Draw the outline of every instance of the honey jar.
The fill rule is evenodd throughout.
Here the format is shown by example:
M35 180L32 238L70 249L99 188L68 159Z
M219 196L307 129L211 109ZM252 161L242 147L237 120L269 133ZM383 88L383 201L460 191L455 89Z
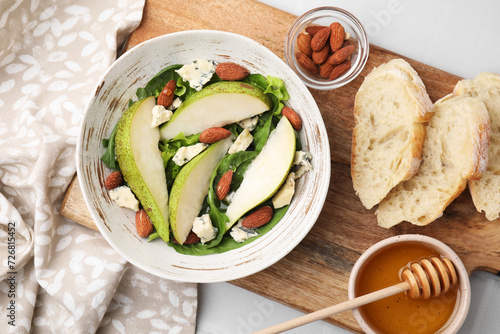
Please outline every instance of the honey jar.
M366 333L400 334L411 334L456 333L465 320L470 304L470 284L466 270L456 253L443 243L433 238L419 235L404 235L386 239L369 248L359 259L353 269L349 283L349 298L351 299L401 282L401 271L412 263L432 256L445 257L451 260L455 267L460 280L448 291L437 297L432 297L428 299L412 299L404 292L363 306L353 311L357 321Z

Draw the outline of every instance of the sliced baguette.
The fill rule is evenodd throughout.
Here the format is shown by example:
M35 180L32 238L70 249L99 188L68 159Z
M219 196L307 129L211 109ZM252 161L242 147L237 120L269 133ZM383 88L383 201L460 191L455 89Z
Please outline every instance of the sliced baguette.
M425 134L425 127L423 123L428 121L432 115L434 107L426 91L424 84L415 71L407 62L401 59L395 59L374 69L366 78L356 94L354 110L355 121L356 125L353 131L351 159L351 173L354 189L365 207L370 209L381 201L391 189L402 181L411 178L417 171L421 162L421 150Z
M490 142L488 155L489 159L487 170L484 172L479 180L472 180L468 181L469 189L474 205L479 212L484 211L487 219L491 221L497 219L500 215L500 75L489 73L482 73L472 80L463 80L457 83L453 93L459 96L471 96L479 98L484 102L489 114L491 125L490 124L491 131Z
M436 102L435 107L435 113L426 128L427 133L423 148L423 162L417 174L410 179L396 186L379 205L376 211L378 223L381 227L389 228L403 221L407 221L417 225L426 225L441 216L447 206L465 189L468 179L477 179L486 168L487 164L489 135L489 117L485 105L480 99L469 97L458 97L451 94Z

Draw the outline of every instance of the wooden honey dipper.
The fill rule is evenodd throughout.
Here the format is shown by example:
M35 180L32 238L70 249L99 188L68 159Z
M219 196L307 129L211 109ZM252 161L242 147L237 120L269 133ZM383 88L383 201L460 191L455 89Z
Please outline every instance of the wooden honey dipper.
M442 293L446 293L451 287L457 283L458 277L453 264L448 258L432 257L429 259L423 259L418 262L411 263L409 267L404 267L401 276L403 282L391 286L323 309L273 326L256 332L253 334L266 334L279 333L283 331L295 328L314 321L323 319L330 316L380 300L399 293L407 291L408 296L414 299L421 298L426 299L438 296Z

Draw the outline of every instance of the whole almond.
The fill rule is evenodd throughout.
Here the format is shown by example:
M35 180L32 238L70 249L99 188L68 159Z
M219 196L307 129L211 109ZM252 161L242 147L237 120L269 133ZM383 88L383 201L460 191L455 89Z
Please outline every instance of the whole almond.
M311 41L312 37L310 34L304 33L300 33L297 38L297 44L298 50L309 57L311 57L313 52L311 48Z
M113 172L109 175L108 176L105 181L105 187L109 190L111 190L120 186L123 182L123 176L121 172L117 171L116 171L114 172Z
M136 228L139 236L142 237L146 237L150 235L148 234L151 234L153 230L153 226L145 210L143 209L142 209L136 213L135 224L136 222Z
M240 65L234 63L228 62L223 63L219 63L216 67L215 71L218 76L223 80L228 81L234 81L241 80L247 77L251 73L246 68Z
M200 241L200 238L192 231L191 230L183 244L185 245L188 244L192 244L196 243ZM174 238L172 238L172 242L175 244L179 244L179 242Z
M296 52L296 58L298 63L304 70L313 74L317 74L318 72L318 68L314 62L306 55L300 52Z
M311 41L311 49L314 51L320 51L325 45L328 41L330 34L330 30L327 26L317 32L313 37Z
M325 62L329 55L330 47L328 43L326 43L324 47L319 51L314 51L312 54L312 59L314 63L319 65Z
M300 131L302 127L302 123L300 118L296 112L292 109L288 107L284 106L282 110L282 115L288 119L292 126L296 131Z
M172 103L174 99L174 94L176 86L176 83L174 79L171 79L165 86L159 95L157 99L157 104L160 105L165 106L163 107L168 108Z
M328 62L333 65L337 65L344 62L345 61L352 55L355 49L355 45L349 45L340 49L329 57Z
M342 47L345 36L345 31L343 26L338 22L333 22L330 26L330 47L333 53L337 51Z
M241 223L242 227L252 229L252 228L256 228L264 225L270 221L272 219L273 215L273 210L270 206L266 206L260 208L244 218Z
M319 66L319 75L325 78L329 78L331 72L334 66L327 61L328 62L326 62Z
M232 180L233 174L233 170L228 170L228 171L224 173L218 183L216 190L217 197L220 201L224 199L227 195L229 192Z
M228 130L224 128L220 127L213 127L205 130L200 134L199 141L202 143L211 144L217 142L230 136L231 132Z
M343 48L350 45L354 45L354 42L352 40L348 39L344 40L344 41L342 45L342 49Z
M309 26L305 28L305 31L312 36L314 36L316 33L324 28L325 28L325 26L317 25L312 25L314 26Z
M351 67L351 61L348 60L336 66L335 65L331 72L329 78L329 80L334 80L338 78L342 75L346 73Z

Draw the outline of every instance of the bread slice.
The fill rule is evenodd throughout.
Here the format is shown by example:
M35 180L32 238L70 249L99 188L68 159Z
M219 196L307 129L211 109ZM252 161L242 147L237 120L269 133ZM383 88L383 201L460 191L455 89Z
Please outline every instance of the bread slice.
M417 174L410 179L401 183L395 187L379 205L376 211L378 223L381 227L389 228L403 221L407 221L417 225L426 225L440 217L447 206L465 189L468 179L477 179L486 168L488 159L489 125L489 117L485 105L480 99L469 97L458 97L451 94L436 102L434 115L428 124L426 137L423 148L423 162Z
M463 80L458 82L454 90L454 95L463 96L471 96L479 98L484 102L489 114L491 132L489 150L488 154L489 158L488 167L479 180L472 180L468 181L469 188L475 207L479 212L484 211L485 215L488 220L496 220L500 215L500 75L489 73L482 73L472 80Z
M432 117L433 105L420 78L413 68L405 61L401 59L395 59L374 69L366 78L356 94L354 107L355 125L353 132L351 158L351 173L354 189L365 207L370 209L381 201L391 189L402 181L411 178L417 171L421 162L421 150L425 135L425 123Z

